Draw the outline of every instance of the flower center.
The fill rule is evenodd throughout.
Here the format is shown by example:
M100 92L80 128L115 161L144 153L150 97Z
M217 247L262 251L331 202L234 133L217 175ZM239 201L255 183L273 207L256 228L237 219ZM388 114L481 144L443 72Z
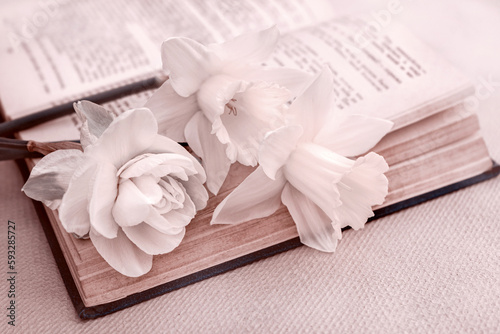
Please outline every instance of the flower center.
M203 113L212 124L212 131L222 144L227 144L226 154L231 162L237 161L245 165L256 166L259 144L267 132L283 125L285 121L285 112L287 108L287 102L292 98L289 90L276 84L260 81L250 82L222 74L213 76L204 82L197 93L198 104Z
M225 109L227 109L229 115L234 114L232 115L237 116L237 108L235 104L238 101L234 98L233 98L225 105Z

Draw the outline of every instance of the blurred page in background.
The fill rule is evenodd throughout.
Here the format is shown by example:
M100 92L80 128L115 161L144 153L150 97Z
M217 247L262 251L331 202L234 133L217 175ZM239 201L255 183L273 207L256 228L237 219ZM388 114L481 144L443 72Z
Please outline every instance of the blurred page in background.
M261 29L276 24L284 32L317 23L333 16L333 10L327 0L305 1L253 0L249 1L157 0L142 1L138 0L82 1L56 0L30 1L9 1L0 3L0 98L6 114L13 118L86 96L104 90L154 76L161 70L160 46L163 40L173 36L185 36L204 43L219 42L246 31Z

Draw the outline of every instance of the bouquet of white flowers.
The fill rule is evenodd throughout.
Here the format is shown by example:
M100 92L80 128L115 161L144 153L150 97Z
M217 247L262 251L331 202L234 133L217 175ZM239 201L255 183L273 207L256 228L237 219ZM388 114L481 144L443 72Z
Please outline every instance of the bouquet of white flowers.
M373 214L371 207L382 203L388 191L388 181L384 174L389 169L383 157L373 152L367 153L392 127L391 121L360 115L344 115L334 107L333 76L327 66L315 77L308 73L286 68L271 68L260 64L271 54L279 36L278 30L274 27L256 33L246 34L221 44L203 45L187 38L170 38L162 46L163 66L169 78L153 95L143 108L130 110L115 118L102 107L85 101L75 103L75 109L84 123L81 131L80 146L52 144L49 149L43 145L33 143L31 149L46 154L35 167L23 189L28 196L58 210L60 219L65 229L79 237L89 237L99 253L113 268L125 275L135 277L147 273L151 268L153 255L171 252L182 242L186 227L200 209L205 207L208 197L204 184L212 194L217 194L228 173L231 164L237 162L249 166L258 166L214 211L211 224L237 224L270 215L283 203L288 209L296 225L300 240L308 246L326 252L334 252L341 235L341 228L349 226L359 230ZM196 155L192 155L176 142L185 142Z

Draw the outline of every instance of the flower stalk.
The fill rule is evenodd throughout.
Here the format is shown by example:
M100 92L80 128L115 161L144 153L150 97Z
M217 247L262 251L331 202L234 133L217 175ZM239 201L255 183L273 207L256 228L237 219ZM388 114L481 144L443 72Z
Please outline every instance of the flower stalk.
M54 151L61 149L76 149L81 150L81 144L77 141L69 141L47 142L28 141L10 138L0 138L0 161L21 159L34 158L40 158Z
M78 142L67 141L59 142L47 142L27 141L26 147L29 152L37 152L43 155L46 155L55 151L62 149L75 149L83 151L82 145Z

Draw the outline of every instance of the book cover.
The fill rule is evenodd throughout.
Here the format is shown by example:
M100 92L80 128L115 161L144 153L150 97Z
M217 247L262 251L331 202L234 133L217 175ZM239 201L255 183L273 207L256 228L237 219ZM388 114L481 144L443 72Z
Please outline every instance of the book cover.
M45 234L71 300L79 317L84 320L95 319L123 309L153 298L158 297L183 287L231 270L294 248L302 246L298 236L274 245L225 262L177 279L130 295L115 301L92 306L86 306L81 297L51 224L47 214L46 209L42 203L33 200L34 206ZM375 216L369 220L372 222L379 218L444 195L495 177L500 174L500 166L494 163L491 169L481 174L429 192L416 196L374 211ZM29 176L29 171L24 161L18 160L18 165L25 179Z

